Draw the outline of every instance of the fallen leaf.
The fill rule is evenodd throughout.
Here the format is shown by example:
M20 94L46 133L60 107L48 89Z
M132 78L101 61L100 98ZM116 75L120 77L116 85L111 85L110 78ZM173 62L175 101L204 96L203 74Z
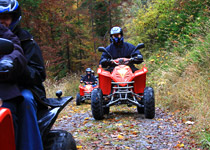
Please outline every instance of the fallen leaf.
M117 138L120 139L124 139L124 136L120 135L119 134Z
M82 146L77 146L76 145L77 149L82 149Z
M116 126L122 126L122 123L117 123Z
M177 144L177 146L175 147L182 148L184 147L184 144L182 142L181 144Z
M89 120L91 118L87 117L86 116L85 120Z
M193 125L195 123L191 121L186 121L185 124L189 125Z
M130 149L130 147L125 146L124 148L126 149Z
M105 145L110 145L110 142L106 142Z
M145 136L149 139L153 137L149 135Z
M133 131L132 133L133 135L137 135L138 131Z

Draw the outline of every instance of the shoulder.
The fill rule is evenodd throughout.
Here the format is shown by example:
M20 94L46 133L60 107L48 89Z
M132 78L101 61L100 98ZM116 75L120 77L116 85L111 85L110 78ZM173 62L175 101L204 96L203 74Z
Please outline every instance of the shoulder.
M29 40L33 40L33 37L28 31L21 28L20 28L17 33L16 35L18 36L21 42L24 41Z
M115 46L112 42L110 45L106 47L106 50L109 52L111 52L115 49L117 48Z
M127 42L124 42L125 45L131 47L136 47L132 44Z
M9 30L7 29L9 28L7 28L3 25L0 23L0 32L1 34Z
M4 25L0 24L0 36L3 38L12 37L10 36L14 34L6 27Z
M106 49L107 50L109 50L111 46L111 44L107 46Z

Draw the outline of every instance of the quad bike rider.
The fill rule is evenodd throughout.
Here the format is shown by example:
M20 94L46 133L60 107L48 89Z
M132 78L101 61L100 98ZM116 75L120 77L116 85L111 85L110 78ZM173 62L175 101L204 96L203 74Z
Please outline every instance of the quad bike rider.
M155 105L154 90L150 87L146 87L146 74L148 71L145 66L139 71L133 64L139 64L143 62L143 58L138 49L145 47L143 43L139 44L135 47L129 43L123 41L123 33L121 27L112 27L110 34L110 41L112 42L107 48L101 47L98 48L99 52L103 52L101 58L99 67L97 71L98 75L99 88L93 89L91 96L91 105L92 113L93 117L97 120L103 119L105 114L109 114L110 106L114 105L125 104L129 106L136 105L138 113L144 113L145 117L150 119L154 118L155 114ZM106 67L110 67L105 70L101 67Z
M41 51L38 45L29 32L25 30L20 27L21 11L17 0L0 0L0 24L5 27L1 31L7 30L13 31L10 33L12 37L19 37L14 41L12 41L13 44L18 43L21 45L21 51L17 51L15 48L11 54L5 54L1 55L1 62L2 68L9 70L2 70L1 74L8 75L9 79L1 77L2 81L0 84L0 98L4 101L3 106L10 109L12 114L14 127L16 135L16 149L27 150L37 149L41 150L45 147L43 134L40 131L39 116L36 114L47 111L50 106L54 107L61 106L61 104L65 104L63 100L60 104L58 99L52 101L46 98L45 90L43 84L46 78L46 74L43 60ZM4 32L5 38L9 35L8 32ZM21 53L25 59L26 64L22 60ZM61 132L57 132L56 137L61 134L65 135ZM1 47L2 51L6 48ZM43 118L48 116L42 115ZM8 97L3 97L4 94ZM20 68L20 64L22 64Z
M76 98L76 105L80 105L82 103L80 102L85 102L85 100L90 100L91 98L91 93L93 89L98 87L97 84L97 80L95 76L94 76L92 71L94 71L90 69L92 68L87 68L86 71L86 75L84 76L80 76L82 77L80 81L81 84L79 86L80 91L81 92L77 93ZM83 82L86 85L82 85Z
M63 91L57 91L55 95L59 98L49 98L47 99L49 103L48 107L43 107L38 109L40 110L37 113L38 122L41 135L45 150L55 150L59 149L64 150L76 150L76 143L73 137L69 132L62 130L51 130L52 127L58 116L58 115L61 111L73 98L72 96L62 97L61 98L62 92ZM11 101L9 96L3 94L2 92L9 92L6 90L14 90L10 92L12 99L13 100L17 99L17 101L21 99L21 96L15 95L17 94L13 92L17 88L15 84L12 84L2 83L3 79L5 82L10 76L10 72L9 68L4 68L0 67L0 75L1 81L0 86L5 85L5 89L1 89L0 100L0 133L1 131L0 140L0 148L6 150L14 150L18 148L16 148L15 135L12 116L10 109L1 106L8 101ZM6 39L0 38L0 55L5 55L9 54L13 52L14 46L12 42Z

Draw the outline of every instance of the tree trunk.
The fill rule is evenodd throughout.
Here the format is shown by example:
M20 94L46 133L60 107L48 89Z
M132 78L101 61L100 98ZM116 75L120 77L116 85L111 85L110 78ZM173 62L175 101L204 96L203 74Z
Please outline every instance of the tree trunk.
M66 42L67 48L66 48L67 62L67 67L69 73L71 71L70 58L70 50L69 43L69 39L68 37Z

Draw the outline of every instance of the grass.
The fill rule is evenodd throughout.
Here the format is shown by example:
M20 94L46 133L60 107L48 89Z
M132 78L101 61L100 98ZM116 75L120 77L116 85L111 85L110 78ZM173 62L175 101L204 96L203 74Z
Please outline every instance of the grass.
M149 67L149 71L152 70L149 74L148 79L148 85L153 87L155 89L156 101L157 106L161 107L172 112L179 112L178 116L187 121L193 121L195 122L193 130L199 137L202 142L206 141L204 145L210 148L208 144L210 131L210 93L210 72L209 68L210 64L210 34L208 34L204 41L196 40L195 39L194 44L191 49L187 50L181 50L186 52L182 54L174 52L167 55L168 59L166 59L162 62L159 58L163 59L165 54L158 52L159 57L153 58L148 60ZM203 134L207 135L209 136L203 136Z
M70 75L68 75L64 78L60 80L47 79L44 84L46 88L46 91L47 97L55 97L55 94L57 90L62 90L64 96L68 96L70 95L74 97L75 97L77 92L78 92L78 87L80 83L81 76L75 73Z
M203 148L210 148L210 134L206 133L203 134L203 140L202 138L201 142L203 146Z

